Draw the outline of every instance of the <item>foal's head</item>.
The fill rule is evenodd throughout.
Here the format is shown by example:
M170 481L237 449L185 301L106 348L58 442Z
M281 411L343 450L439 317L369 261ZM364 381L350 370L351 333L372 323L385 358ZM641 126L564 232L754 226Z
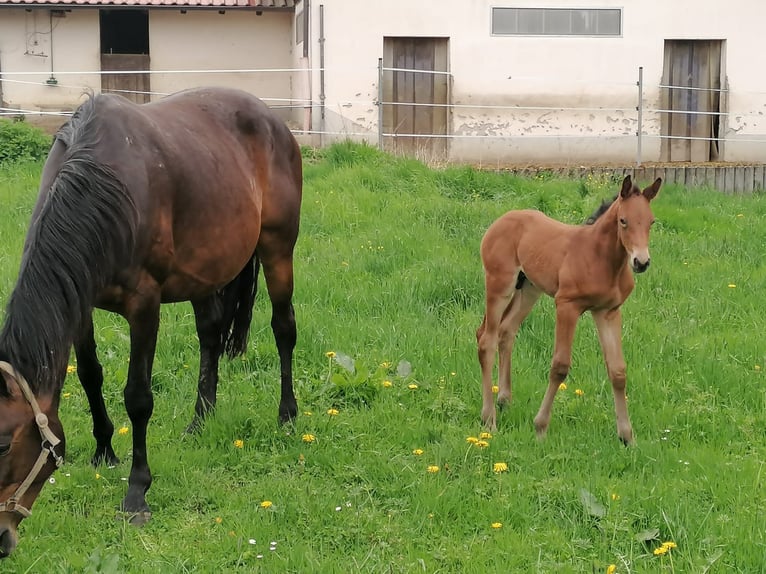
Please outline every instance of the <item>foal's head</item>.
M61 462L63 454L63 430L57 414L57 409L49 398L32 396L27 383L5 370L0 370L0 559L8 556L15 548L17 541L17 528L22 519L29 515L31 507L45 483ZM32 403L28 398L29 393L32 397Z
M656 179L653 184L642 191L633 183L629 174L624 180L617 201L618 233L620 241L627 252L630 264L634 272L642 273L649 267L650 257L648 248L650 229L655 220L651 210L650 203L658 193L662 182L660 178Z

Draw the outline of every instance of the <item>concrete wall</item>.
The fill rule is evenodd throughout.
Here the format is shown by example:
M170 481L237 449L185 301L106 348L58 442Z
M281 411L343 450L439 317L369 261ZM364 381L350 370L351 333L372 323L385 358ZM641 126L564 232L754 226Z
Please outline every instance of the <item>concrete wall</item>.
M72 110L81 100L84 88L100 92L101 78L98 73L70 74L76 72L100 70L99 10L74 8L63 17L50 19L47 9L18 10L0 9L0 70L3 76L2 97L9 107L32 111ZM293 14L289 12L264 12L260 17L253 11L227 11L220 15L217 10L189 10L184 14L174 8L150 11L149 21L150 65L152 71L243 69L290 69L294 67L293 54ZM156 97L189 87L207 85L224 85L242 88L264 98L290 99L294 73L282 72L226 73L151 73L151 89ZM57 79L57 86L46 85L46 80L52 75Z
M766 118L760 114L766 105L766 77L759 73L766 63L766 52L760 49L760 24L766 16L766 3L761 0L740 0L735 8L724 10L715 0L644 0L630 3L614 0L516 0L507 3L494 0L389 0L385 2L360 2L356 0L324 0L327 107L332 116L327 129L369 134L368 139L377 139L377 107L368 104L377 97L376 62L383 54L384 36L449 37L453 104L477 108L455 107L452 117L453 132L457 137L451 143L451 159L492 162L611 163L635 159L638 97L636 85L639 65L644 67L644 107L659 110L665 39L725 39L724 68L732 93L727 102L732 115L723 124L722 136L736 140L726 144L726 161L752 161L766 152L766 146L737 143L737 139L766 138ZM576 37L492 36L490 26L491 6L600 8L618 7L623 9L623 36L618 38ZM660 115L647 109L644 118L643 160L658 161L660 156ZM605 109L596 111L479 109L491 105ZM318 2L312 4L312 62L318 62ZM476 136L508 136L481 139ZM316 73L312 85L319 85Z

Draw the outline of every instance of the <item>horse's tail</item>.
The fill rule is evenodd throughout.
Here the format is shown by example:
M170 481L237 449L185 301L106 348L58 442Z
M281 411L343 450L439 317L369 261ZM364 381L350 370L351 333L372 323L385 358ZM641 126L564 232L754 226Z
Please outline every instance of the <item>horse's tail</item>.
M260 263L257 254L254 254L236 278L224 287L222 291L223 306L222 339L223 349L231 359L246 352L254 302L257 290L257 285Z

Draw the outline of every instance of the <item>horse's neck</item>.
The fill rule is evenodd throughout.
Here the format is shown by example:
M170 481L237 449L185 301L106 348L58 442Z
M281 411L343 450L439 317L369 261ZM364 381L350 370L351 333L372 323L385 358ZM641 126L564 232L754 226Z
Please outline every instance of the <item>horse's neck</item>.
M617 207L615 202L609 209L592 224L590 231L594 241L596 243L594 252L599 253L602 259L608 262L616 275L622 272L627 264L627 252L619 238L619 228Z

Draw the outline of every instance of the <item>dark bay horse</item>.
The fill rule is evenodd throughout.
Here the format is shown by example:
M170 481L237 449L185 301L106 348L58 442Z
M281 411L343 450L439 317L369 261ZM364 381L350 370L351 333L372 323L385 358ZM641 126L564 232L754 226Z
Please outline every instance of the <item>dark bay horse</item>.
M556 307L555 343L547 390L534 422L538 436L542 438L546 434L556 393L568 374L571 362L571 350L577 321L584 312L590 311L594 319L613 391L618 435L623 442L632 443L633 435L625 398L626 370L621 341L621 306L634 288L633 272L640 273L648 268L650 261L648 248L650 228L654 221L650 203L660 190L661 178L642 191L634 185L629 176L624 179L621 190L612 204L605 204L582 226L566 225L533 210L509 211L489 227L482 241L481 254L485 274L486 306L483 322L477 332L478 354L482 376L482 422L492 429L496 428L496 411L492 390L492 373L496 355L499 355L498 404L510 403L511 397L511 357L515 338L521 324L543 292L554 298Z
M293 307L293 252L298 233L302 186L302 165L299 147L287 127L258 98L237 89L208 88L184 91L150 104L136 105L117 95L99 95L86 100L57 134L43 170L38 199L28 231L17 282L10 297L0 339L0 554L6 557L16 545L17 526L64 455L64 434L57 410L71 347L75 348L78 374L90 404L96 448L93 463L118 463L111 443L113 428L102 397L103 374L96 353L92 315L94 306L120 314L129 322L130 360L123 400L133 427L133 452L128 491L120 507L139 524L151 515L145 497L152 480L146 453L146 430L153 408L151 380L161 303L191 301L201 350L198 395L191 430L215 404L219 357L225 352L232 356L245 352L260 265L263 269L272 308L272 326L281 363L280 421L288 421L298 413L292 386L292 356L297 336Z

